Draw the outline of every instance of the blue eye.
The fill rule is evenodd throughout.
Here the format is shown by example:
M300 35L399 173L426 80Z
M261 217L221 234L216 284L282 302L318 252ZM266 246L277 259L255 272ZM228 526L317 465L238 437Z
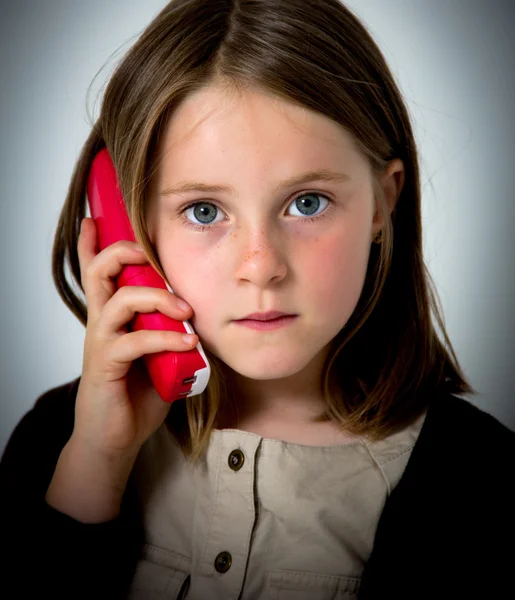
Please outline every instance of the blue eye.
M306 193L296 198L291 204L300 211L302 216L311 216L317 211L321 204L319 199L323 198L328 205L330 200L319 194L313 193ZM305 210L307 212L301 212Z
M199 220L201 224L211 224L214 222L210 220L218 209L216 205L208 203L198 203L188 207L193 210L193 214L194 218Z
M207 202L196 202L189 205L180 211L181 220L188 226L200 231L204 231L208 229L213 225L221 221L215 221L216 213L221 210L217 205ZM308 217L301 220L303 220L311 222L326 216L327 210L321 214L315 215L321 206L320 198L322 198L326 208L331 202L327 197L317 193L311 192L304 193L293 200L290 205L300 212L292 216ZM190 220L191 217L198 220L199 224ZM185 214L189 211L192 211L189 216Z

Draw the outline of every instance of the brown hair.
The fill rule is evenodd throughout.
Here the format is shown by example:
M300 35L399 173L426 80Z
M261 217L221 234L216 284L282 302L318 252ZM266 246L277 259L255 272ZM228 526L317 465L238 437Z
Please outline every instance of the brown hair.
M86 181L94 155L105 146L112 157L137 241L143 246L152 265L166 279L145 224L145 208L160 137L177 107L189 94L217 81L234 90L249 86L323 114L349 131L371 166L376 194L383 212L386 208L379 177L394 157L403 160L406 177L394 211L387 217L381 245L372 244L365 285L353 315L335 338L322 375L321 388L326 404L326 417L338 423L344 431L378 440L400 429L424 412L435 393L476 394L462 373L443 323L433 282L423 261L418 156L407 108L382 53L358 18L338 0L174 0L165 6L119 63L106 88L100 113L76 163L55 235L52 262L53 279L61 298L85 326L87 319L87 305L75 294L65 276L65 260L82 292L77 246L80 223L86 212ZM229 397L223 378L224 364L207 351L213 371L205 393L173 402L167 422L188 459L197 460L209 439L217 414ZM431 315L438 323L444 342L439 339Z

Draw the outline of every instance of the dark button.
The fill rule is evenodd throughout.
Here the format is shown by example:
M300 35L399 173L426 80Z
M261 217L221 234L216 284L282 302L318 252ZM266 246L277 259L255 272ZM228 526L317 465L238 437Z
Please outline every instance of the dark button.
M219 553L215 560L214 565L216 570L221 573L228 571L232 563L232 558L229 552L224 551Z
M229 467L234 471L239 471L242 467L244 463L244 455L241 450L237 449L232 451L229 456L228 461Z

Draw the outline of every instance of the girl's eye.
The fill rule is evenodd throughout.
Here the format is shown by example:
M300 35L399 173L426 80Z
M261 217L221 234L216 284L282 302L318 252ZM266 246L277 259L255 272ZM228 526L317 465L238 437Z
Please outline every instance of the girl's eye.
M188 206L181 211L181 218L187 225L199 230L204 230L217 222L214 219L219 208L214 204L206 202L196 202ZM313 221L326 215L327 210L321 214L316 214L320 207L325 202L324 209L331 202L326 196L311 192L302 194L293 200L291 204L298 213L293 216L306 217L311 217L304 220ZM197 219L198 223L189 219L190 217ZM319 202L321 197L324 202Z
M314 215L320 207L321 203L319 199L322 198L326 203L326 208L330 201L326 197L319 194L310 192L311 193L305 193L293 200L292 204L289 206L294 206L294 208L298 210L301 216L305 216L310 217Z

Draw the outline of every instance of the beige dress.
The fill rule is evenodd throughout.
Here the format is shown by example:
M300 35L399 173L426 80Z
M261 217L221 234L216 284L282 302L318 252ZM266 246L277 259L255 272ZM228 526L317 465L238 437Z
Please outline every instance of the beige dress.
M340 445L320 447L286 442L235 429L215 429L204 454L196 467L187 463L177 443L163 424L143 447L133 470L140 496L146 540L129 595L130 600L185 599L192 600L305 600L356 599L364 566L372 550L376 527L386 500L402 475L425 418L424 413L412 425L380 442L356 441Z

